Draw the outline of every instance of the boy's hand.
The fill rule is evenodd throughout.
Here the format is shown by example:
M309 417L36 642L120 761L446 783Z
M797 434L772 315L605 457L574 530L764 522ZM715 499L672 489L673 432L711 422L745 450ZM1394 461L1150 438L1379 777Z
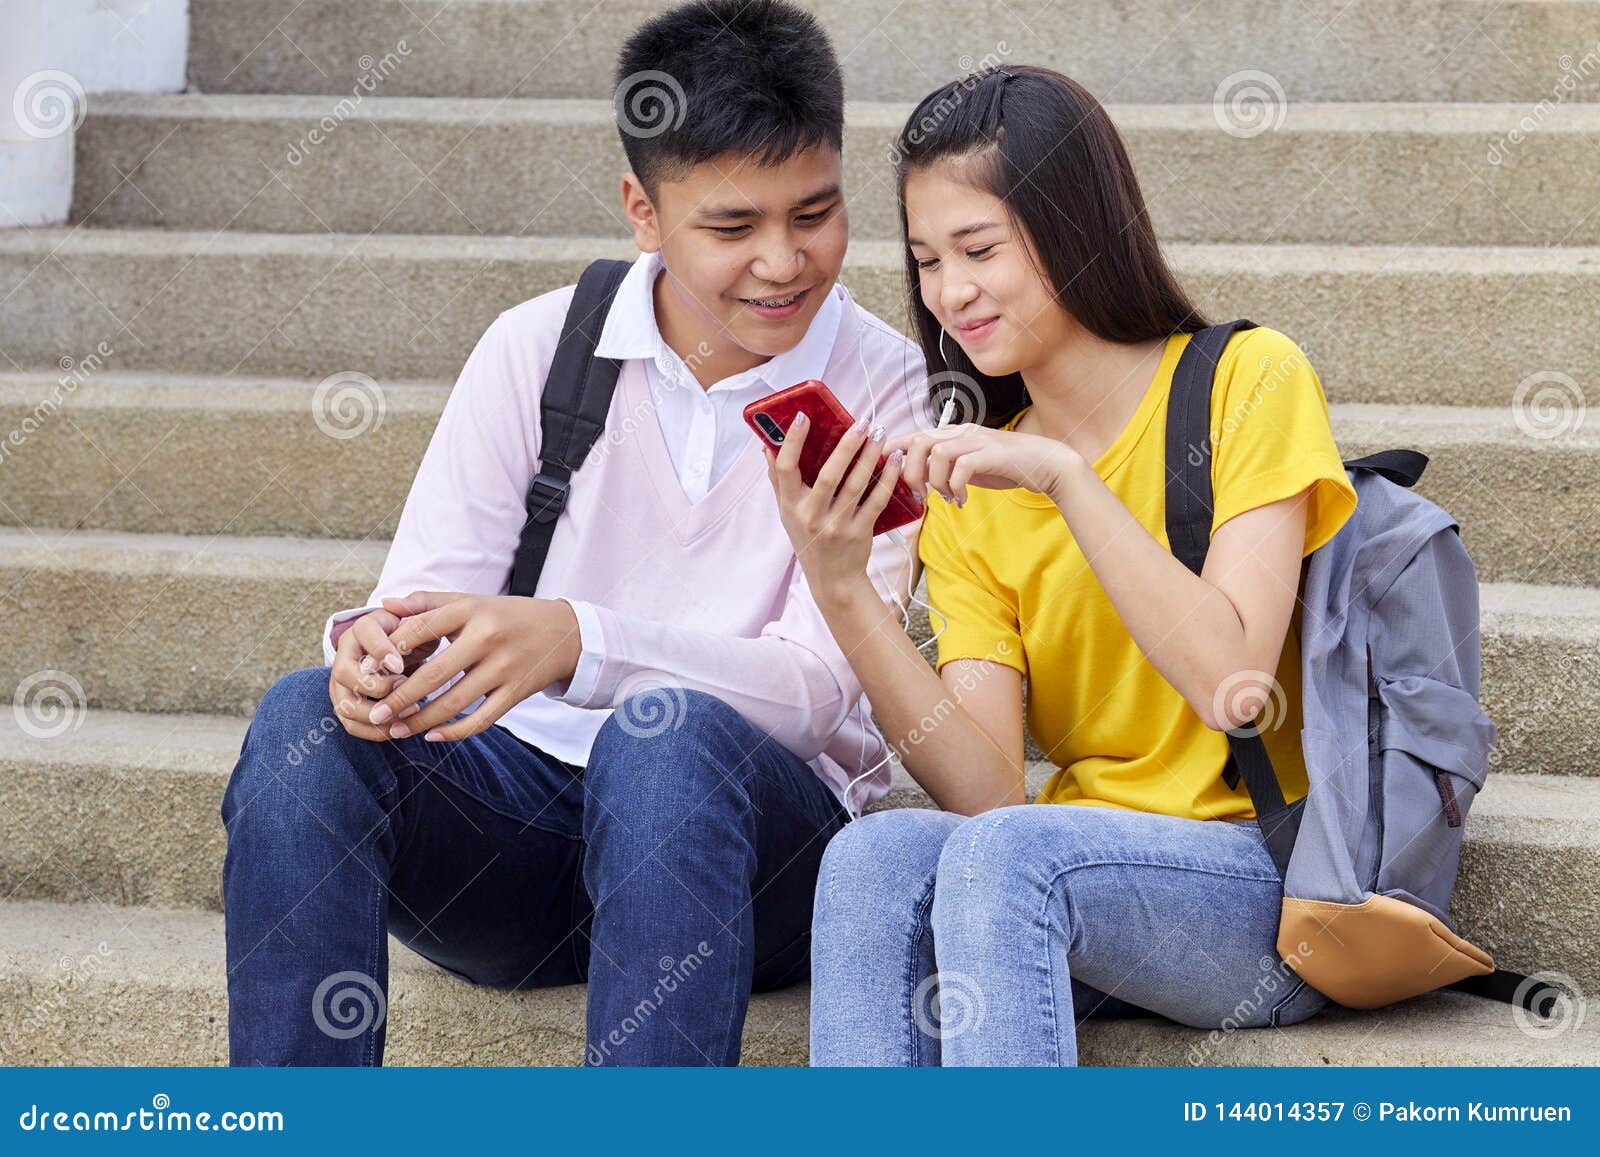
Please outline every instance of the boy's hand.
M375 610L354 620L345 627L337 640L335 658L330 674L329 695L337 716L347 732L360 738L379 741L389 738L388 732L367 722L372 706L406 681L405 659L391 643L389 635L399 624L400 616L388 610Z
M415 592L404 599L384 598L385 609L403 618L387 639L406 659L421 648L434 649L440 639L449 639L450 647L425 664L372 708L368 718L384 738L402 738L423 731L430 740L456 740L484 731L515 704L555 682L572 678L581 650L578 620L566 601L512 596L489 596L439 592ZM451 688L417 711L417 702L450 682L459 673L465 673ZM487 698L469 715L443 726L480 696Z

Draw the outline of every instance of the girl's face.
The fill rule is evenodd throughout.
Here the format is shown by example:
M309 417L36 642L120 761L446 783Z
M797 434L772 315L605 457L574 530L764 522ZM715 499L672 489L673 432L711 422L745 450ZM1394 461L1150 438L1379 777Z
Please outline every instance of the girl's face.
M943 162L907 175L905 189L908 245L917 263L921 300L982 373L998 377L1042 365L1064 342L1070 320L1067 310L1056 302L1050 285L1035 264L1028 238L1012 226L1000 198L961 178L960 162Z

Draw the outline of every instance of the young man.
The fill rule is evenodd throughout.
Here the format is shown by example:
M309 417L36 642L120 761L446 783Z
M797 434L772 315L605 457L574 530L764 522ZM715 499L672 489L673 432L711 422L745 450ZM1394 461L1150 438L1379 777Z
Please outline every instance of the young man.
M841 185L842 89L832 47L812 17L783 2L703 0L653 18L626 43L618 65L619 96L635 77L668 77L683 106L662 131L639 131L618 115L632 171L622 179L622 203L642 254L623 282L602 330L597 354L623 361L605 432L573 480L534 599L503 595L540 459L539 396L573 288L554 291L503 311L467 360L420 466L370 605L330 617L323 666L287 674L262 699L223 802L231 1060L236 1064L381 1064L389 933L463 979L507 989L588 982L586 1064L736 1064L748 994L805 978L816 867L831 835L887 787L886 752L855 679L812 601L766 480L762 451L740 415L748 402L807 378L823 378L852 412L896 432L910 428L924 370L916 349L835 286L848 241ZM880 538L873 564L883 591L904 593L909 555Z

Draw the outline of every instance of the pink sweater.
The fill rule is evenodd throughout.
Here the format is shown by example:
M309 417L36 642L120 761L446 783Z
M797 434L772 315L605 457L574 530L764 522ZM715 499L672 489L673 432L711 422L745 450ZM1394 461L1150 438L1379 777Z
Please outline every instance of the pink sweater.
M862 691L815 605L779 517L756 438L701 501L690 504L675 474L639 360L625 361L603 435L574 479L536 593L590 603L603 638L584 642L594 677L592 687L551 686L508 711L497 724L566 762L581 764L611 708L633 692L655 692L670 712L672 686L715 694L800 757L841 797L845 784L886 756ZM504 595L539 452L539 396L573 288L566 287L505 310L486 330L461 372L416 477L383 570L367 606L418 589ZM913 428L925 382L921 355L901 335L851 302L845 306L824 380L856 417L874 412L866 375L871 377L877 421L895 433ZM908 556L885 536L875 540L872 576L881 591L905 597ZM857 810L888 790L887 765L851 790L848 803ZM329 663L342 621L360 613L355 609L332 616L323 638Z

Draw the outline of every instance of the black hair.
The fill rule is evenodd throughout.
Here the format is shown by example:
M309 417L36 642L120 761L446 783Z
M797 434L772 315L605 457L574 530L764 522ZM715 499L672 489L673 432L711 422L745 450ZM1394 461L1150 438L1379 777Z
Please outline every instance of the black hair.
M1187 298L1160 251L1131 162L1120 137L1101 103L1077 82L1049 68L1022 65L985 69L940 87L922 100L903 128L894 148L902 236L907 233L905 190L907 175L948 159L961 163L966 176L1001 200L1013 226L1026 234L1056 300L1084 327L1102 340L1131 343L1204 328L1207 322ZM941 326L919 296L917 261L906 246L908 313L931 375L929 405L934 415L951 390L949 370L974 380L982 394L979 409L986 425L1002 426L1030 402L1020 374L994 377L981 373L953 340L947 341L949 357L940 348Z
M652 18L629 36L618 57L613 101L622 143L631 167L652 199L661 181L679 178L693 166L729 152L754 158L763 165L778 164L811 147L824 143L842 151L844 95L839 67L826 32L813 15L784 0L694 0Z

